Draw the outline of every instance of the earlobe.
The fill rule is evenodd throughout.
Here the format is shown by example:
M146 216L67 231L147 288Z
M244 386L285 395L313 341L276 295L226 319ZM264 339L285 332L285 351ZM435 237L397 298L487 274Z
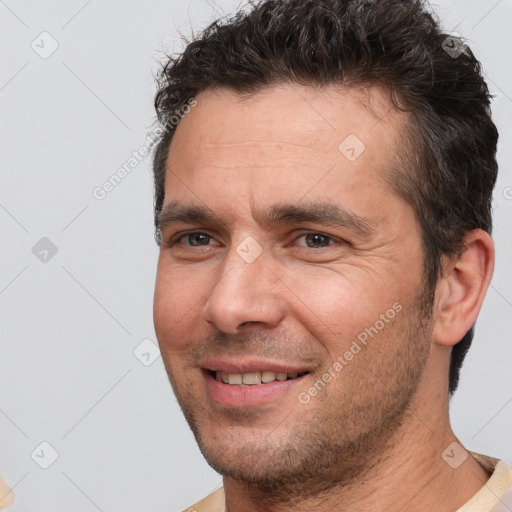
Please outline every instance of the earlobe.
M435 319L433 334L433 341L439 345L452 346L459 342L475 322L479 312L493 274L494 266L494 244L489 234L482 230L476 229L465 234L464 245L460 255L455 259L448 260L444 267L442 276L439 280L436 288Z

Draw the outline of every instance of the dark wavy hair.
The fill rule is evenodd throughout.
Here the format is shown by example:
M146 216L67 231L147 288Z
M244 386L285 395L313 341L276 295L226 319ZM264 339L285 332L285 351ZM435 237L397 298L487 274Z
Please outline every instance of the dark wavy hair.
M440 275L442 255L455 256L461 252L464 233L477 228L492 233L491 201L497 174L496 150L498 134L490 114L490 96L478 60L461 40L442 31L439 22L426 3L419 0L268 0L260 2L251 2L234 16L214 22L188 44L183 53L168 57L157 77L158 91L154 101L159 123L165 127L190 99L206 89L227 88L240 93L253 93L282 81L309 85L351 87L378 85L386 88L396 109L409 112L410 124L408 139L402 147L401 169L390 171L389 181L394 190L413 207L421 228L424 253L424 272L429 304L432 308L436 284ZM165 166L175 126L165 131L156 145L153 157L156 241L160 244L158 217L164 201ZM452 348L448 393L452 395L458 385L460 368L473 339L474 327Z

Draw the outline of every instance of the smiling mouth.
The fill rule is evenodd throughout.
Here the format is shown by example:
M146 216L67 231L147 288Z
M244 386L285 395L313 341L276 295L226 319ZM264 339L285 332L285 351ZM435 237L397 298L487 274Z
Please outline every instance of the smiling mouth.
M309 373L308 371L292 373L287 373L267 371L260 371L241 374L234 374L209 370L208 373L219 382L235 386L252 386L269 383L276 381L280 381L293 380Z

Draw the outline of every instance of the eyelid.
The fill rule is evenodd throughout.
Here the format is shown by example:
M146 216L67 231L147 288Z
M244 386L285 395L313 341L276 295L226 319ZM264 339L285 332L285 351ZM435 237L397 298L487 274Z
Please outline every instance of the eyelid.
M308 235L320 235L331 240L336 243L337 242L345 243L343 242L345 241L339 238L328 234L321 231L308 230L308 231L303 232L294 238L294 241L296 241L300 238L304 237ZM329 247L333 245L332 243L325 247ZM302 247L309 248L311 247L303 246Z
M215 236L208 232L208 230L201 230L198 229L182 232L177 233L171 237L170 237L168 243L167 241L167 246L171 247L178 243L181 238L195 234L204 234L215 240L216 240ZM190 247L203 247L201 246L187 246Z

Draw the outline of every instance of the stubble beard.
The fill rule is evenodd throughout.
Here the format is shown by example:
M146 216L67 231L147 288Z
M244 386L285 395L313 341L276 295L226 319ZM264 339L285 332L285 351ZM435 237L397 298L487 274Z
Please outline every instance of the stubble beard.
M324 409L309 410L297 401L297 406L304 421L294 426L294 430L283 437L280 425L287 425L286 418L271 432L262 438L237 446L237 441L219 427L215 430L215 422L210 422L210 431L204 428L204 415L208 414L194 397L180 395L172 376L168 373L180 405L203 455L212 468L224 476L245 484L254 501L268 507L277 503L299 503L306 498L328 496L338 488L348 486L360 479L379 462L394 441L415 396L427 361L432 331L431 319L432 307L429 291L423 288L408 311L403 310L400 315L408 315L387 339L388 344L391 340L400 338L400 343L391 345L394 354L389 354L371 371L366 370L367 380L374 384L362 385L361 379L365 377L362 364L357 374L362 378L343 383L349 388L349 393L343 393L342 408L332 403L332 392L329 396L330 406L320 397L316 397L310 402L327 405ZM240 411L231 418L235 422L237 416L247 425L250 414ZM363 349L371 359L372 343L378 344L381 333Z

